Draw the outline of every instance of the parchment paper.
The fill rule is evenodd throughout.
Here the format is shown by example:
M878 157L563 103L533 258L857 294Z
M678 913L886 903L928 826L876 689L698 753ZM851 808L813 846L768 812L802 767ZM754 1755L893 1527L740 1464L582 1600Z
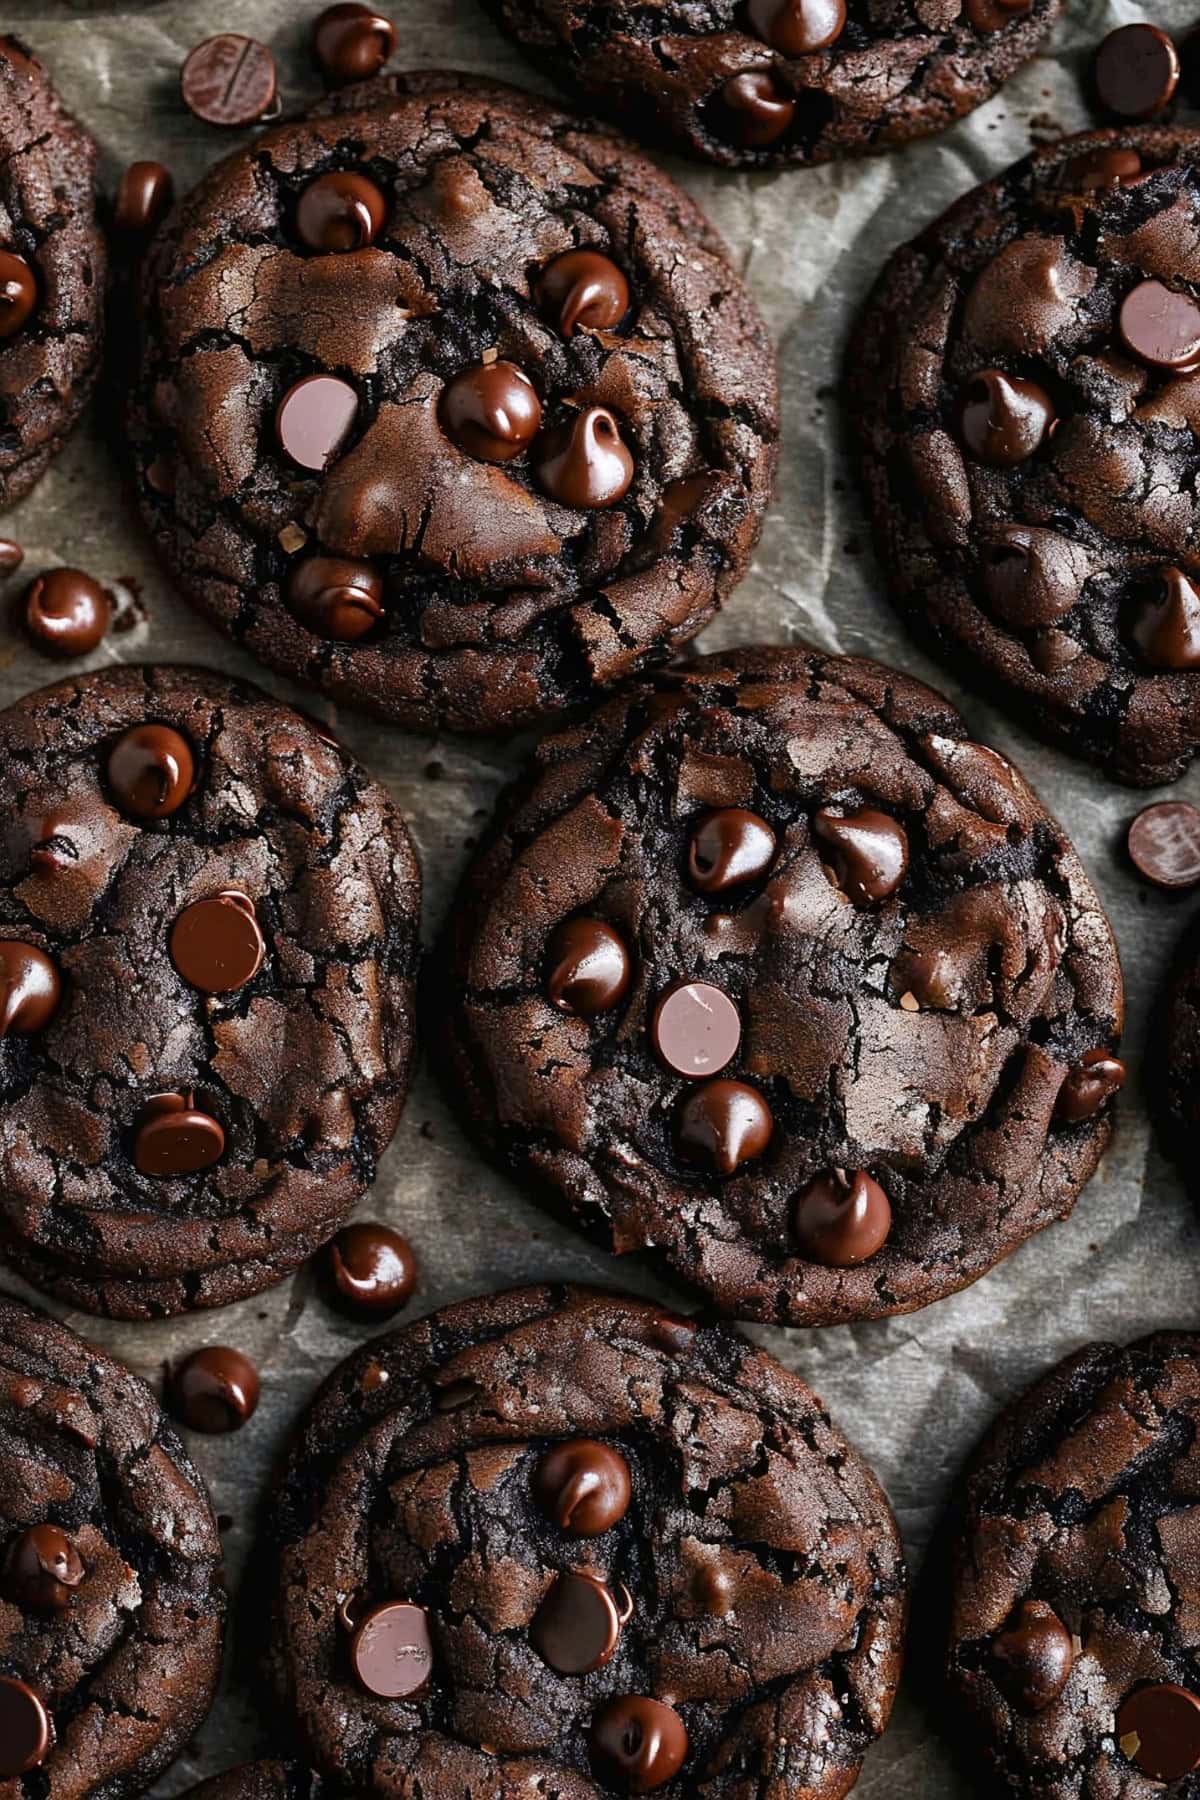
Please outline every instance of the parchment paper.
M886 255L966 188L1025 152L1034 140L1092 123L1079 83L1089 50L1112 25L1144 16L1133 6L1071 0L1046 55L1025 69L999 96L947 134L887 157L812 171L750 177L675 166L723 232L779 343L785 419L781 486L753 570L702 645L807 640L888 661L944 687L963 707L976 735L1015 757L1078 845L1118 931L1130 1003L1126 1053L1132 1067L1115 1144L1069 1221L1036 1237L973 1289L904 1319L821 1332L754 1333L815 1386L886 1484L916 1568L959 1464L996 1409L1065 1352L1098 1335L1121 1338L1200 1320L1200 1232L1179 1180L1152 1139L1139 1074L1151 1005L1186 919L1200 904L1149 891L1122 860L1123 828L1144 801L1055 752L951 682L915 650L884 601L845 445L835 385L850 321ZM431 937L496 791L521 761L521 745L417 738L306 696L258 667L193 615L155 566L96 420L90 419L35 493L2 522L26 547L25 576L58 561L137 585L149 620L104 644L91 660L187 660L246 675L321 712L396 796L414 829L426 880L425 937ZM0 26L21 32L52 70L63 95L100 140L107 189L132 158L161 158L184 187L240 140L194 122L176 100L179 62L195 43L218 29L241 29L270 43L280 59L284 105L295 110L319 94L306 46L318 0L167 0L126 10L75 9L65 0L3 0ZM672 1296L643 1271L586 1246L473 1154L427 1069L420 1070L401 1126L361 1214L389 1218L416 1242L423 1275L411 1315L470 1294L551 1274ZM301 1275L236 1307L161 1324L117 1325L70 1313L67 1321L157 1383L164 1360L207 1342L235 1343L257 1360L264 1397L252 1424L232 1437L191 1439L222 1518L233 1591L253 1541L255 1512L274 1453L320 1378L368 1332L334 1318ZM470 0L390 0L399 29L397 64L459 66L540 85ZM857 1791L867 1800L963 1800L975 1790L936 1735L936 1720L903 1691L888 1735L869 1757ZM166 1795L271 1743L231 1646L224 1691L194 1747L159 1785ZM60 672L6 630L0 631L0 703L44 684ZM1155 21L1181 35L1195 20L1184 0L1158 0ZM1200 766L1170 791L1200 801Z

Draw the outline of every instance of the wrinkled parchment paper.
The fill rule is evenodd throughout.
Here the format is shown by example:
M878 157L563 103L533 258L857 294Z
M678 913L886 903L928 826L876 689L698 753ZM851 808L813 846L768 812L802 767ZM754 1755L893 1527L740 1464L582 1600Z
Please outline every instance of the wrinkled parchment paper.
M1143 802L1055 751L950 682L912 646L883 600L847 452L835 383L850 321L886 255L963 191L1047 137L1092 123L1079 83L1089 50L1111 26L1143 16L1134 5L1071 0L1047 50L990 103L946 134L883 159L759 177L676 167L725 236L779 343L785 422L780 490L752 571L702 645L806 640L892 662L945 688L964 708L975 734L1017 759L1077 844L1118 930L1130 1002L1126 1053L1133 1069L1114 1146L1068 1222L1045 1231L972 1289L905 1319L815 1333L761 1330L755 1334L813 1384L885 1482L916 1568L960 1462L996 1410L1060 1355L1097 1335L1121 1338L1200 1321L1200 1232L1179 1180L1152 1139L1139 1077L1150 1006L1187 918L1200 904L1147 890L1122 860L1123 829ZM296 110L318 94L306 43L319 0L162 0L139 7L73 6L66 0L0 0L0 26L24 34L102 147L106 188L132 158L161 158L184 187L240 140L192 121L176 100L181 56L212 31L237 28L270 42L280 61L284 106ZM415 1240L423 1272L413 1314L470 1294L551 1274L669 1296L643 1269L618 1264L555 1223L469 1150L451 1109L424 1068L362 1215L388 1218ZM255 1510L275 1451L320 1378L368 1332L334 1318L306 1274L227 1310L160 1324L117 1325L70 1313L67 1321L157 1384L164 1360L209 1341L238 1344L260 1364L264 1394L255 1420L236 1436L192 1440L222 1518L232 1589L253 1545ZM155 566L95 420L89 420L37 490L2 522L26 547L25 575L61 561L137 586L149 619L100 647L91 660L187 660L246 675L290 699L304 696L253 663L190 613ZM425 937L431 937L495 794L522 758L519 745L419 738L310 700L395 795L412 825L426 880ZM399 31L398 65L456 65L538 86L528 69L470 0L390 0ZM936 1736L937 1719L903 1691L889 1733L868 1759L857 1793L870 1800L964 1800L976 1789ZM159 1785L167 1795L270 1744L231 1643L223 1692L194 1746ZM0 703L53 680L58 671L6 630L0 631ZM1155 21L1181 35L1195 20L1184 0L1159 0ZM1200 764L1172 792L1200 800Z

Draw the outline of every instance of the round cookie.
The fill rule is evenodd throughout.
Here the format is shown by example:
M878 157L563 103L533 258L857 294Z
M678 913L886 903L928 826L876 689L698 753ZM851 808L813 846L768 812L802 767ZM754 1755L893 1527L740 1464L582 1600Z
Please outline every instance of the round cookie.
M1108 1100L1124 1073L1112 1053L1124 1010L1116 947L1098 900L1066 837L1008 761L969 739L963 721L939 694L885 667L799 648L715 654L616 697L580 727L543 741L527 779L503 801L491 836L465 880L444 949L446 992L460 996L444 1024L446 1072L468 1120L507 1170L620 1255L645 1248L729 1315L790 1325L840 1323L913 1310L974 1281L1032 1233L1068 1214L1110 1136Z
M10 1793L122 1797L140 1795L185 1746L208 1712L218 1680L225 1605L219 1537L207 1491L145 1383L62 1325L6 1296L0 1296L0 1786Z
M516 91L452 75L383 78L340 93L311 118L277 127L220 165L178 209L148 262L145 366L131 421L143 510L164 558L197 608L272 667L413 728L497 729L548 715L664 656L702 627L746 567L773 484L777 434L776 369L765 326L706 220L667 177L620 143Z
M78 1307L132 1318L223 1304L280 1280L327 1239L369 1184L400 1117L412 1060L420 876L404 825L383 789L311 721L252 687L188 668L122 668L75 678L26 698L0 716L0 1154L0 1248L20 1273Z
M1197 1551L1200 1485L1196 1440L1200 1416L1200 1337L1162 1333L1123 1348L1096 1343L1067 1358L1004 1413L978 1450L965 1479L953 1545L954 1583L948 1666L954 1711L975 1772L991 1776L989 1791L1046 1800L1160 1800L1165 1786L1200 1768L1200 1688L1195 1655L1195 1622L1200 1604ZM1195 1781L1185 1781L1170 1793L1192 1795Z
M14 503L38 481L77 420L98 376L102 351L107 260L105 244L96 218L94 185L97 151L93 140L64 109L44 70L15 38L0 37L0 308L0 508Z
M282 1555L271 1664L313 1764L359 1792L449 1800L536 1793L572 1800L651 1790L667 1799L790 1796L835 1800L853 1787L864 1753L886 1725L899 1672L906 1585L897 1533L882 1489L801 1380L725 1326L702 1327L642 1302L560 1285L470 1300L366 1345L331 1375L293 1440L271 1511Z
M1132 785L1148 785L1177 777L1200 743L1200 568L1196 556L1195 423L1200 417L1200 309L1189 288L1200 283L1200 131L1132 127L1058 140L967 195L924 234L892 257L868 304L848 366L868 498L894 599L926 645L1017 711L1024 722Z
M882 150L941 130L991 96L1037 49L1059 11L1059 0L952 0L935 8L903 0L887 9L841 0L674 0L649 8L624 0L598 8L583 0L487 0L488 10L549 74L610 111L622 126L706 161L743 168L802 166Z

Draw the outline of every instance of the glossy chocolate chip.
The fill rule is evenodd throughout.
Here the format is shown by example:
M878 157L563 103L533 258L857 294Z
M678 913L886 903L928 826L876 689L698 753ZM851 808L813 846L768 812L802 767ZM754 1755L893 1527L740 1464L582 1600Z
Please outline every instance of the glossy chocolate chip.
M619 324L629 309L630 295L628 283L623 272L607 255L592 249L573 249L556 256L543 269L535 286L538 305L564 338L570 338L578 330L611 330Z
M123 173L118 188L114 209L114 222L117 229L133 236L146 236L153 232L169 210L173 199L173 181L169 170L160 161L140 160L130 164Z
M337 85L369 78L380 71L393 53L396 39L395 27L391 20L364 4L344 3L329 6L318 17L314 31L314 51L317 60L329 80Z
M16 540L0 537L0 578L4 578L16 571L24 559L24 549Z
M214 1165L223 1153L225 1141L224 1131L219 1121L195 1106L190 1092L155 1095L143 1110L136 1127L133 1146L133 1160L139 1172L153 1177L166 1178L199 1172Z
M505 463L522 454L536 437L541 425L542 408L536 389L524 371L510 361L501 360L464 369L445 386L439 402L439 415L442 429L454 444L476 459L492 463Z
M24 1682L14 1677L0 1676L0 1779L15 1779L37 1768L44 1762L52 1740L51 1724L45 1704L37 1693Z
M601 509L616 504L627 492L633 479L634 459L622 437L616 417L606 407L592 406L578 413L563 424L541 436L534 452L535 473L542 490L551 498L568 507L583 510Z
M1164 111L1174 96L1180 76L1180 64L1177 49L1167 33L1148 23L1132 23L1110 32L1100 44L1093 63L1093 79L1097 97L1106 111L1123 120L1142 120L1152 118Z
M348 252L366 248L373 244L386 220L387 208L384 195L374 182L354 171L335 171L319 176L309 184L301 195L296 210L296 228L301 241L310 249L325 253Z
M189 1428L207 1434L224 1434L240 1428L252 1417L258 1405L260 1386L258 1373L252 1362L238 1350L227 1346L210 1345L193 1352L174 1367L170 1376L168 1397L173 1414Z
M1172 1684L1158 1684L1139 1688L1126 1697L1117 1713L1116 1734L1121 1753L1150 1779L1162 1782L1178 1781L1200 1767L1200 1698L1188 1689Z
M1056 420L1051 397L1035 382L991 368L978 372L967 384L960 413L960 426L963 443L972 456L992 467L1015 467L1029 458L1039 449Z
M396 1312L406 1304L416 1287L417 1266L414 1248L404 1236L381 1222L361 1221L342 1228L332 1239L326 1253L330 1285L341 1307L357 1316L384 1317Z
M1086 193L1120 186L1135 179L1142 171L1142 158L1135 149L1118 146L1082 154L1069 160L1064 168L1062 177L1064 184L1077 191Z
M797 1199L793 1228L802 1253L813 1261L830 1267L853 1267L865 1262L877 1254L889 1237L893 1218L888 1198L881 1186L865 1172L835 1169L817 1176Z
M5 339L21 329L34 311L38 296L36 280L32 269L23 257L11 251L0 249L0 339Z
M699 1080L716 1075L736 1056L742 1032L738 1008L725 992L708 982L682 982L668 989L657 1001L650 1027L651 1042L660 1059L673 1072L689 1080Z
M61 998L61 981L57 968L45 952L21 940L0 940L0 1038L15 1035L28 1035L44 1029L56 1012Z
M286 592L289 609L303 623L320 636L343 642L357 641L374 628L383 616L383 581L369 562L317 555L295 563L288 574Z
M382 1698L399 1699L418 1692L429 1680L434 1662L427 1616L423 1608L405 1601L388 1601L370 1609L356 1627L350 1649L351 1662L358 1682L363 1689Z
M232 992L246 984L258 971L264 959L265 945L252 900L238 890L227 890L193 903L180 912L171 931L170 946L171 958L182 977L199 990L212 994Z
M594 1717L590 1732L591 1755L601 1775L626 1791L637 1794L651 1792L675 1778L687 1758L689 1744L686 1726L671 1706L643 1696L623 1696L606 1703Z
M1074 1651L1071 1636L1051 1607L1044 1602L1033 1600L1022 1603L1014 1622L994 1641L993 1656L999 1683L1023 1712L1031 1714L1042 1711L1057 1698L1066 1684L1074 1663Z
M298 467L320 473L336 458L353 428L358 413L358 395L349 384L334 376L318 374L304 377L289 388L279 403L275 420L276 436L281 449Z
M253 38L234 33L222 33L205 40L189 53L181 73L181 94L187 108L202 122L219 127L243 128L275 112L277 100L277 72L274 58L267 47Z
M1135 598L1131 634L1147 663L1156 668L1167 670L1200 668L1200 594L1190 577L1177 567L1167 566L1142 587Z
M811 54L828 47L840 37L846 25L846 0L748 0L748 16L753 29L761 39L786 57Z
M836 813L824 808L813 817L813 828L840 889L859 907L875 904L895 894L908 869L908 840L904 828L891 816L875 808L867 807L846 813Z
M762 1156L770 1143L774 1121L766 1102L757 1090L743 1083L727 1079L718 1079L706 1082L685 1098L676 1116L676 1141L682 1157L726 1178L744 1164Z
M1126 1077L1126 1069L1122 1061L1104 1049L1095 1049L1084 1054L1080 1061L1068 1074L1059 1092L1054 1116L1061 1122L1078 1123L1092 1118L1110 1098L1123 1087Z
M765 68L745 71L728 79L719 91L718 106L720 121L726 134L736 143L747 148L766 148L784 135L794 121L796 110L795 100L780 83L773 70Z
M1123 300L1118 317L1121 338L1129 351L1151 367L1178 372L1192 371L1200 364L1200 306L1187 294L1168 287L1162 281L1147 279L1137 284Z
M108 787L121 810L137 818L160 819L176 813L195 789L195 762L191 746L183 735L170 726L152 722L131 728L114 742L105 766Z
M26 628L35 646L50 654L65 657L81 656L96 648L106 633L112 617L112 597L95 579L79 569L60 567L48 571L36 578L27 590L25 605Z
M1033 0L966 0L966 13L971 24L980 32L991 33L1004 29L1017 17L1032 10Z
M571 1571L558 1575L536 1612L530 1626L530 1642L546 1664L562 1675L583 1675L608 1663L618 1644L623 1627L632 1613L632 1602L624 1589L620 1606L603 1580L588 1571Z
M605 922L587 917L566 920L553 933L548 947L546 988L551 1001L559 1010L588 1018L607 1011L618 1005L628 989L631 973L630 957L620 936Z
M1048 529L1011 524L991 527L980 549L981 584L989 611L1002 622L1022 631L1053 623L1069 614L1077 602L1087 575L1087 563L1077 547Z
M705 813L694 826L689 839L687 871L690 884L702 893L711 894L757 880L766 874L773 862L777 846L775 834L771 826L756 813L740 807L726 807Z
M613 1528L626 1515L631 1499L631 1481L628 1463L618 1451L597 1440L578 1438L554 1446L540 1459L533 1476L533 1493L540 1508L559 1529L575 1537L596 1537Z
M71 1539L57 1525L42 1523L20 1532L7 1546L0 1578L0 1589L6 1598L23 1611L50 1613L68 1608L86 1573L84 1563Z
M1169 891L1185 891L1200 884L1200 811L1186 801L1167 801L1151 805L1136 815L1129 828L1127 842L1130 858L1142 876L1156 886Z

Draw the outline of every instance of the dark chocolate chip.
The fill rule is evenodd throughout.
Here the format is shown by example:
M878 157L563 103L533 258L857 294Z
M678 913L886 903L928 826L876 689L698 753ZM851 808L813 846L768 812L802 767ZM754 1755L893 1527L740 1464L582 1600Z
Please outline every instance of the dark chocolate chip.
M688 1754L688 1734L682 1719L669 1705L642 1696L623 1696L608 1702L595 1714L590 1731L591 1753L601 1775L634 1794L647 1793L665 1785L679 1772Z
M828 47L840 37L845 27L847 14L845 0L749 0L748 9L749 20L756 34L765 42L785 56L808 55Z
M630 307L630 294L627 279L619 267L606 254L590 249L573 249L556 256L542 270L536 285L538 305L565 338L570 338L578 330L610 330L618 326Z
M250 981L262 965L266 948L253 901L237 890L227 890L190 904L179 914L171 930L170 953L178 972L193 986L209 994L232 992Z
M331 1287L340 1304L352 1314L382 1318L401 1309L412 1295L416 1282L417 1267L415 1252L406 1238L385 1224L363 1220L342 1228L331 1241L326 1254Z
M582 510L600 509L616 504L627 492L633 479L634 460L621 435L616 416L606 408L592 405L540 438L534 453L535 470L540 486L549 497L566 506Z
M366 5L355 3L335 4L325 9L318 18L314 30L314 49L317 60L329 80L336 85L367 79L380 71L393 53L396 39L395 28L391 20Z
M979 460L994 467L1014 467L1031 457L1041 445L1055 422L1054 406L1046 391L1033 381L992 368L979 371L967 384L960 415L961 436L966 449Z
M233 128L249 126L274 112L277 101L277 72L274 58L268 48L253 38L234 33L222 33L205 40L189 53L181 72L181 92L185 105L200 120L210 125Z
M1126 1078L1126 1069L1122 1061L1105 1049L1094 1049L1084 1054L1079 1063L1068 1074L1059 1092L1054 1116L1061 1122L1078 1123L1093 1117L1108 1100L1122 1088Z
M38 576L26 591L25 620L28 633L36 646L49 654L66 657L81 656L96 648L107 631L112 615L112 600L107 591L89 575L79 569L59 567Z
M629 954L619 934L603 921L587 918L565 920L554 932L548 948L546 988L551 1001L559 1010L590 1019L617 1006L628 989L631 971Z
M969 21L978 30L985 33L991 33L1005 28L1015 17L1032 11L1033 0L966 0L966 10Z
M540 1459L533 1476L533 1493L541 1510L563 1531L577 1537L595 1537L610 1530L626 1515L631 1499L631 1480L628 1464L620 1452L597 1440L578 1438L554 1446Z
M1071 1636L1051 1607L1044 1602L1033 1600L1022 1603L1015 1621L994 1642L993 1655L1000 1684L1022 1711L1032 1714L1042 1711L1057 1698L1066 1684L1074 1663L1074 1651Z
M1186 801L1167 801L1151 805L1136 815L1129 828L1127 843L1130 857L1139 872L1156 886L1169 890L1183 891L1200 885L1200 811Z
M297 381L284 395L278 406L275 422L276 435L281 449L297 466L315 472L324 471L340 452L355 423L358 410L358 395L348 383L334 376L314 374Z
M56 1012L61 998L61 981L57 968L45 952L22 940L0 940L0 1038L12 1035L28 1035L44 1029Z
M1175 44L1165 32L1144 21L1116 28L1103 39L1094 58L1093 77L1097 97L1107 112L1123 120L1151 119L1164 111L1173 98L1179 80L1180 64Z
M827 1267L853 1267L869 1260L883 1247L891 1232L892 1216L889 1200L881 1186L865 1172L834 1169L816 1177L800 1196L795 1207L794 1230L803 1255Z
M86 1573L84 1563L71 1539L57 1525L42 1523L20 1532L7 1546L0 1578L0 1589L13 1604L25 1611L54 1612L69 1606Z
M384 195L374 182L354 171L334 171L319 176L306 187L297 204L296 229L303 244L316 251L330 253L360 250L372 245L386 221L387 208Z
M1200 306L1188 294L1176 290L1155 279L1146 279L1137 284L1121 303L1118 320L1121 337L1128 350L1150 367L1186 373L1200 366Z
M350 1651L352 1665L358 1682L366 1691L383 1698L398 1699L416 1693L428 1682L432 1670L433 1654L427 1616L423 1608L405 1601L390 1601L371 1608L356 1627Z
M691 831L688 853L688 878L692 886L702 893L715 893L761 878L769 870L777 849L775 833L769 824L756 813L740 807L725 807L703 814Z
M1087 563L1075 546L1050 530L1013 524L991 527L980 547L981 582L989 610L1004 623L1022 631L1048 625L1069 614L1079 599L1087 573Z
M439 415L443 430L453 443L476 459L493 463L507 462L522 454L536 437L541 425L542 408L536 389L525 372L512 362L501 360L465 368L446 385L439 401Z
M114 222L118 230L134 236L146 236L153 232L169 210L173 199L173 181L169 170L160 161L142 160L131 163L121 177L114 209Z
M14 335L28 320L35 308L38 296L37 283L32 269L22 256L7 250L0 250L0 340Z
M705 981L680 982L660 996L651 1021L650 1034L653 1047L665 1065L675 1073L690 1080L700 1080L718 1074L737 1054L741 1037L741 1023L738 1008L724 991Z
M383 582L377 571L367 562L315 554L293 565L287 580L287 602L293 614L318 635L342 642L355 642L372 630L383 616Z
M1200 1698L1187 1689L1173 1684L1158 1684L1139 1688L1125 1698L1117 1714L1116 1733L1121 1753L1152 1780L1163 1782L1178 1781L1200 1767Z
M0 1676L0 1778L15 1779L40 1766L48 1753L52 1738L51 1724L45 1704L37 1693L24 1682L14 1677Z
M1167 670L1200 668L1200 594L1190 577L1177 567L1168 566L1141 589L1136 599L1131 634L1146 660L1152 667Z
M224 1434L240 1428L253 1416L258 1404L260 1389L259 1376L252 1362L241 1352L228 1346L210 1345L194 1351L174 1367L169 1380L168 1398L172 1411L187 1427L208 1434Z
M839 888L859 907L877 903L895 894L908 869L908 840L904 828L891 816L875 808L867 807L846 813L836 813L824 808L813 817L814 834L821 840Z
M1121 186L1135 179L1142 171L1142 158L1136 150L1117 146L1082 154L1070 159L1064 167L1062 177L1064 185L1084 193Z
M109 789L122 810L138 818L159 819L176 813L193 791L195 783L195 761L190 744L175 728L159 723L147 723L127 730L114 744L107 759L106 776Z
M766 1102L757 1090L743 1083L723 1078L706 1082L684 1099L676 1118L676 1139L682 1156L724 1177L731 1176L743 1164L761 1157L770 1143L774 1122Z
M15 572L24 560L24 550L16 540L0 537L0 579Z
M530 1642L546 1664L560 1674L580 1675L593 1671L608 1662L615 1651L624 1625L632 1614L632 1601L623 1589L624 1603L620 1608L603 1579L587 1571L570 1571L557 1576L539 1607L530 1625Z
M133 1147L134 1164L141 1173L161 1178L195 1173L215 1165L223 1153L225 1141L224 1132L220 1122L195 1106L190 1092L155 1095L143 1110L136 1130Z
M736 143L746 148L764 148L775 143L792 125L796 111L795 100L780 83L773 70L764 68L744 71L728 79L719 91L718 102L719 116L727 135Z

